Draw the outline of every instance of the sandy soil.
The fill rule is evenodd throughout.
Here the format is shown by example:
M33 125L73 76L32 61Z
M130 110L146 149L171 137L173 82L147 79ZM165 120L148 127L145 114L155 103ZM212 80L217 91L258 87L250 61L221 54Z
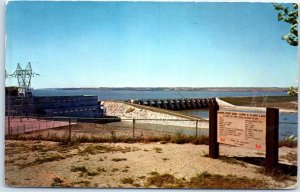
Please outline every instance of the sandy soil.
M248 158L258 159L264 157L264 153L251 150L223 145L220 146L220 155L225 156L228 160L214 159L207 158L208 150L208 145L202 145L184 144L138 143L132 144L118 143L92 144L88 143L71 146L62 146L55 142L37 141L5 141L5 183L9 186L20 186L49 187L58 183L60 186L83 187L126 187L124 188L144 187L150 172L156 172L161 174L166 173L170 174L177 178L184 178L188 179L199 173L206 171L213 174L244 176L262 180L268 182L268 188L294 188L296 184L296 176L286 176L279 179L266 175L261 172L262 167L253 163L241 159ZM282 147L279 152L280 158L280 164L287 165L296 165L297 149ZM86 167L85 172L74 171L74 167ZM124 182L124 178L130 178L135 182L131 183Z

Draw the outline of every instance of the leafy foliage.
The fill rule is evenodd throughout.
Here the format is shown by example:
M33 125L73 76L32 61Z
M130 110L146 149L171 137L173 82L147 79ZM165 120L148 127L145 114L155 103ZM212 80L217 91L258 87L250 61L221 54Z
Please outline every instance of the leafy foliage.
M293 46L298 46L298 31L297 27L298 23L298 5L295 3L293 3L292 7L285 7L280 4L274 4L274 8L278 11L278 21L283 21L290 24L290 32L282 37L283 40L288 41L286 42Z
M298 89L293 87L290 87L287 92L289 96L298 96Z

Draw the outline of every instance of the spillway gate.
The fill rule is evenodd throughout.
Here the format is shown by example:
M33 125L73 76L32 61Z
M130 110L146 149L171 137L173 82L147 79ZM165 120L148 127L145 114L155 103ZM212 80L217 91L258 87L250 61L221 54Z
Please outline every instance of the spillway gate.
M161 108L171 110L181 110L200 109L205 109L209 108L209 105L212 104L216 104L216 98L182 98L180 99L148 99L136 100L132 100L131 102L136 104L148 106Z

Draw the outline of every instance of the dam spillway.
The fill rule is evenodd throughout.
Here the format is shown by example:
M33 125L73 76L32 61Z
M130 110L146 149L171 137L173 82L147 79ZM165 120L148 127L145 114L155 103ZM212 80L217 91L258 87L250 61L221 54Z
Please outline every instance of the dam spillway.
M149 99L135 100L131 101L132 103L142 105L160 108L171 110L182 110L201 109L208 109L210 104L215 104L217 103L216 98L181 98L179 99Z

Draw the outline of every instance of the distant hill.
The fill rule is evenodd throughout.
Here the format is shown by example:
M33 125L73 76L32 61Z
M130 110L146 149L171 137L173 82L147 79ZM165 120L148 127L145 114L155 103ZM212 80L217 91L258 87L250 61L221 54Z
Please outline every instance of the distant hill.
M278 92L287 91L288 88L272 87L97 87L99 88L94 87L90 87L88 88L59 88L57 89L64 90L89 90L110 91L230 91L249 92L247 91L256 92L266 91L271 92Z

